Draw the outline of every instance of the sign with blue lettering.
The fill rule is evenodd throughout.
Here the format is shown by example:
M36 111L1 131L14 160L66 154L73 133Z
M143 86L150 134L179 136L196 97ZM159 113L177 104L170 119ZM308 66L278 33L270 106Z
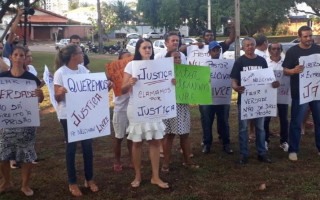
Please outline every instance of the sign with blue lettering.
M133 67L132 76L138 79L133 87L132 92L133 104L134 108L133 111L134 121L139 122L145 121L149 121L155 119L164 119L176 117L176 104L175 87L172 83L172 79L174 78L174 70L173 57L165 58L154 60L137 61L133 61Z
M310 102L316 100L320 100L320 92L319 88L320 84L320 54L312 54L314 55L304 56L299 58L299 63L304 66L304 70L303 72L299 74L299 84L300 104L302 104Z
M256 118L271 116L276 116L277 102L277 89L272 87L272 82L275 81L275 76L273 71L270 67L265 69L254 70L246 71L241 71L241 85L244 86L245 84L245 91L241 95L241 120L251 119Z
M89 74L77 74L67 75L63 76L63 80L65 87L68 91L65 96L66 100L68 133L68 143L72 142L84 140L103 136L110 135L110 115L109 108L108 85L108 81L106 77L105 73L91 73Z
M40 126L39 111L38 102L38 98L35 93L35 89L37 88L36 82L32 80L21 79L15 78L11 78L1 77L0 80L0 127L3 128L33 127Z

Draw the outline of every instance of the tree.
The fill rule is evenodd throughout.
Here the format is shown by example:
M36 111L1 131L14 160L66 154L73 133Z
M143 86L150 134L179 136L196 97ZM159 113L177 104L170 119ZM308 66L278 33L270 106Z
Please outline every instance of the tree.
M309 12L304 10L299 9L296 4L296 6L295 6L294 10L298 12L305 12L303 13L315 15L319 17L320 17L320 1L318 0L297 0L294 2L299 3L306 3L310 8L311 6L311 8L313 12Z

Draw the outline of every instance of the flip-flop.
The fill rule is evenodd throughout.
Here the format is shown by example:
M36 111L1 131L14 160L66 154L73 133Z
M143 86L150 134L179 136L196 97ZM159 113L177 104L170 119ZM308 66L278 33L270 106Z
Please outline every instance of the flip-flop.
M122 170L122 165L120 164L114 164L113 167L114 171L117 172L121 172Z
M169 172L170 171L168 166L162 166L161 169L162 172Z
M168 184L169 183L164 182L160 183L155 183L151 181L151 184L156 185L161 188L164 189L169 189L170 188Z
M188 168L195 169L199 169L200 167L200 166L193 163L188 164L186 163L182 163L182 165Z
M34 192L33 190L29 188L29 190L28 191L21 189L21 190L24 194L26 196L33 196Z
M136 188L140 186L141 181L137 181L133 180L135 181L131 182L131 186L134 188Z

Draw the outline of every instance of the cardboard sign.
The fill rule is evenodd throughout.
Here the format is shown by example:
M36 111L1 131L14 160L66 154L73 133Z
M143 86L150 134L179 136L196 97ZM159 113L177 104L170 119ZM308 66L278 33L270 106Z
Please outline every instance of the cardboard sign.
M177 82L176 91L177 103L194 104L211 104L212 102L211 86L209 81L210 79L210 67L205 67L193 66L189 65L175 64L174 68Z
M164 58L155 60L137 61L133 61L132 65L133 65L132 77L136 77L138 80L133 87L132 92L133 104L134 108L133 111L134 121L139 122L144 121L148 121L156 119L164 119L176 117L176 104L175 87L172 83L172 78L174 78L174 71L173 58L171 57L169 58Z
M50 75L50 72L47 66L45 64L45 67L43 75L43 79L46 84L47 88L48 88L50 100L52 104L53 108L54 106L55 111L57 111L57 106L58 104L54 97L54 84L52 75Z
M8 128L29 127L40 126L39 111L38 102L38 98L35 93L35 89L37 88L36 82L32 80L21 79L15 78L11 78L1 77L0 80L0 128Z
M133 56L120 60L114 61L110 63L106 64L106 68L108 76L110 79L114 84L113 91L114 89L115 96L120 96L122 95L121 90L122 83L124 74L124 70L126 66L133 58Z
M211 77L212 99L212 104L215 105L221 105L230 104L232 93L232 80L230 76L234 64L234 60L228 59L209 59L204 63L208 66L210 66L211 72Z
M319 90L320 82L320 54L312 54L314 55L304 56L299 58L299 62L305 67L303 72L299 74L299 82L300 104L302 104L310 102L316 100L320 100L320 88Z
M104 73L91 73L89 74L79 74L67 75L63 76L64 85L68 92L66 94L67 121L68 125L68 143L72 142L99 137L103 136L110 135L110 115L109 108L108 85L108 81Z

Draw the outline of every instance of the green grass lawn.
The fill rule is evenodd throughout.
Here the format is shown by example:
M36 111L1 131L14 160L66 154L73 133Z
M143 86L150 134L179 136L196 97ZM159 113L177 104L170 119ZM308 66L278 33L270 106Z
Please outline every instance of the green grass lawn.
M273 160L273 164L265 164L257 161L254 141L249 144L250 156L248 165L241 165L237 163L239 155L237 109L235 100L237 95L233 95L229 118L231 145L235 154L229 155L222 151L222 145L219 141L216 132L216 121L214 125L214 139L210 154L201 154L201 147L202 133L199 110L197 105L191 106L191 129L190 138L194 162L200 165L200 169L188 169L182 166L182 157L179 151L179 139L175 139L172 154L170 169L169 173L160 173L161 177L171 185L170 189L164 190L150 184L151 170L147 143L143 144L142 166L142 182L140 187L135 189L131 188L130 183L134 178L134 171L128 167L130 161L124 140L122 147L122 161L125 169L120 173L114 173L112 168L113 162L112 136L108 136L94 139L94 178L100 189L99 193L94 194L83 187L84 178L81 148L79 143L76 157L78 181L84 194L80 199L91 200L125 200L129 199L164 200L231 200L237 199L244 200L253 199L279 200L300 199L320 199L320 167L320 158L314 143L314 135L312 127L307 127L306 133L301 139L299 158L298 162L289 162L287 154L279 148L279 137L271 137L270 149L268 153ZM12 200L31 199L42 200L73 199L68 190L65 162L65 144L62 130L57 118L56 113L46 107L42 107L41 118L41 125L37 131L36 151L41 162L34 166L30 184L35 193L33 197L27 198L20 192L21 182L19 169L12 171L12 181L14 186L11 190L0 195L0 200ZM44 62L52 68L54 54L34 53L34 63L39 73L42 73ZM92 71L99 71L105 63L105 59L92 59ZM279 125L278 120L274 118L271 122L270 130L279 131ZM266 184L266 190L258 189L262 184Z

